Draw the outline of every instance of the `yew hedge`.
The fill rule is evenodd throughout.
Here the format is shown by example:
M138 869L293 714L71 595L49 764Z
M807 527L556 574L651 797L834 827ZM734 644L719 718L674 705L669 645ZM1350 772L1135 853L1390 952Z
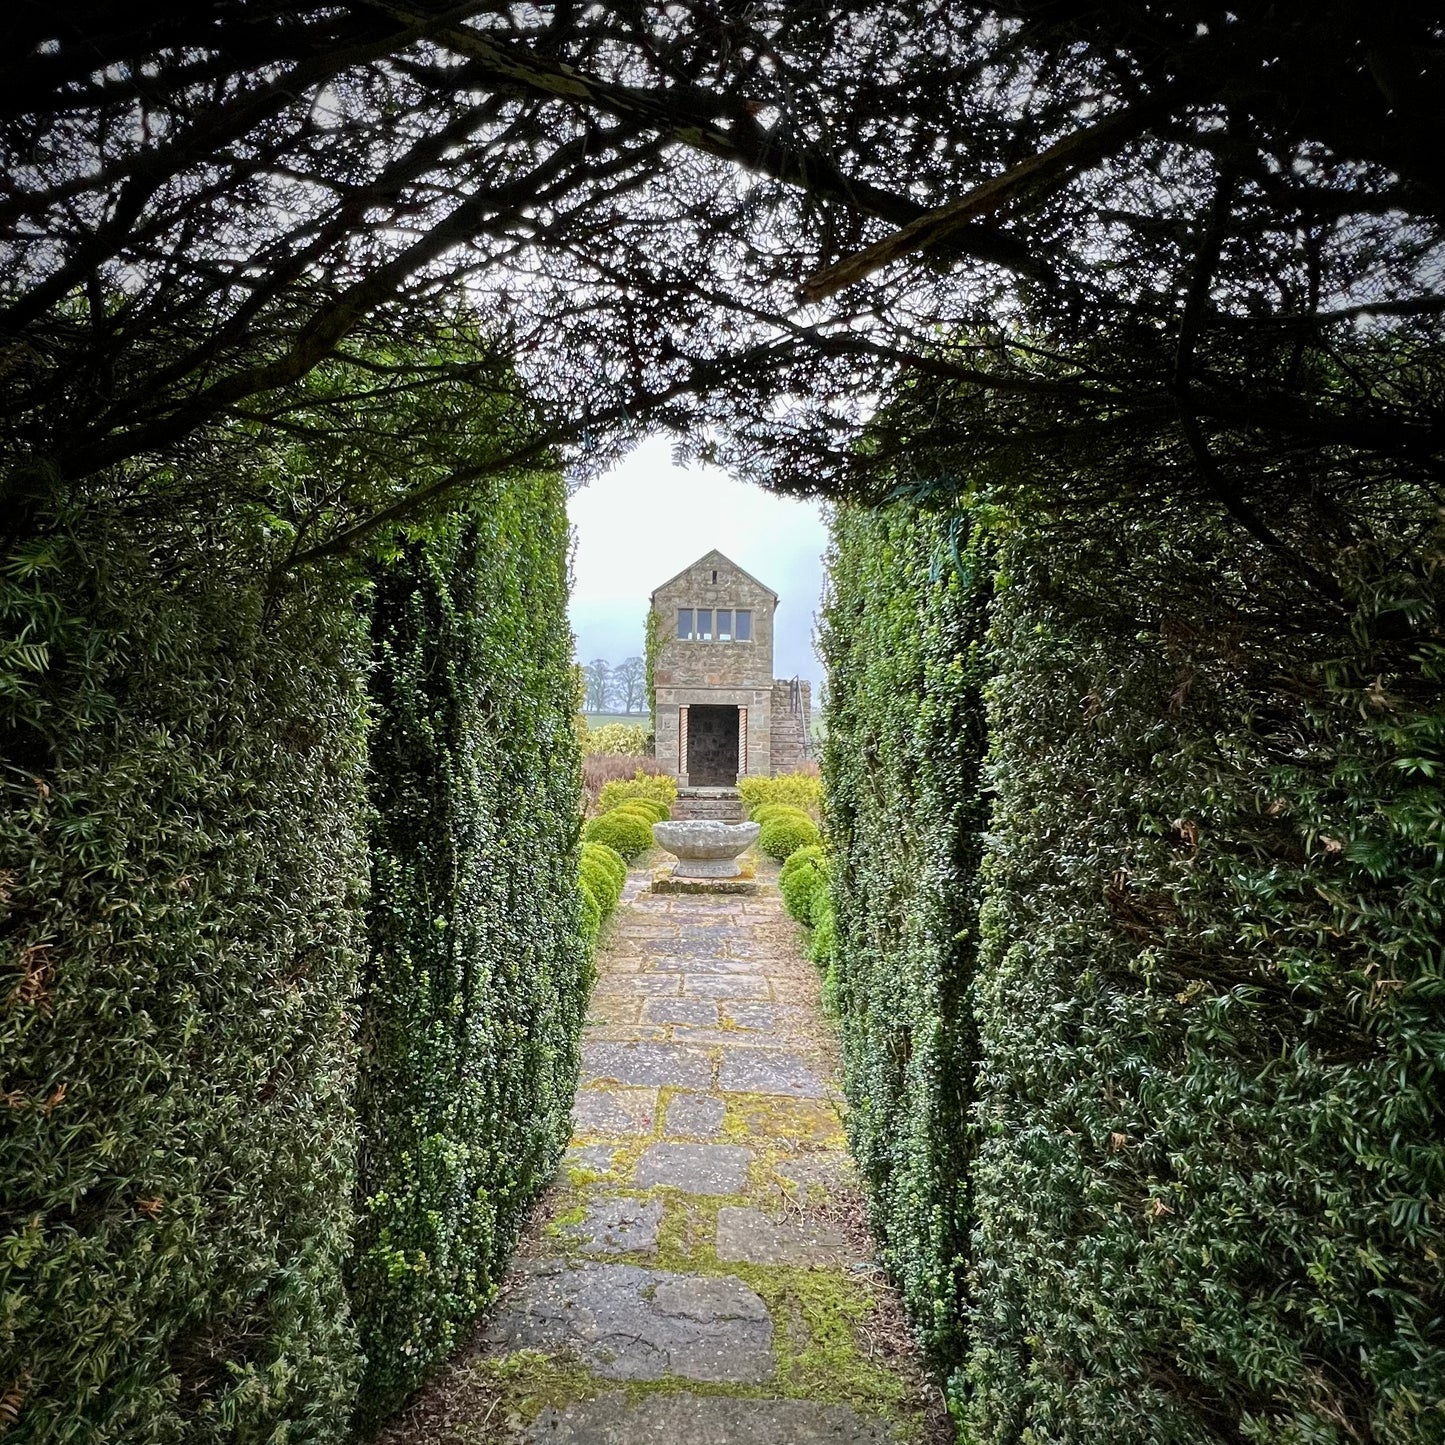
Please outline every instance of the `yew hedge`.
M0 1206L0 1433L13 1442L342 1442L386 1413L444 1356L492 1294L527 1205L552 1172L565 1141L590 964L579 891L580 753L573 731L562 480L542 472L489 486L466 513L429 523L375 566L369 588L355 565L317 566L278 580L274 516L208 505L204 486L168 475L131 478L7 553L0 590Z
M0 592L6 631L35 652L7 652L0 667L0 858L0 1051L4 1128L0 1135L0 1391L7 1442L342 1440L360 1363L343 1285L355 1149L352 1018L365 881L363 636L346 594L305 583L268 607L250 537L242 528L169 510L130 521L98 509L11 555Z
M829 970L826 998L840 1011L851 1142L869 1192L873 1222L889 1266L935 1363L946 1369L962 1352L960 1307L970 1225L968 1177L974 1148L968 1121L976 1059L975 1027L968 999L975 966L978 862L986 806L978 777L985 745L978 649L986 624L987 568L968 532L962 536L970 570L961 574L951 561L957 526L896 506L878 511L849 506L835 510L820 643L829 678L828 734L822 755L833 908L831 921L819 916L813 942L819 963Z
M492 1296L531 1202L554 1171L567 1138L590 969L579 890L580 751L572 722L572 641L566 618L568 534L561 477L538 473L513 479L378 573L373 608L375 729L372 738L372 893L363 1006L359 1215L352 1291L367 1362L361 1421L382 1417L448 1355Z
M1445 1439L1444 1101L1445 729L1437 522L1403 496L1391 524L1411 545L1341 553L1337 572L1347 611L1300 598L1300 576L1229 529L1103 508L1086 520L992 504L952 522L907 506L838 512L823 638L832 693L825 761L836 934L832 949L855 1142L889 1263L944 1374L962 1438L974 1445L1068 1442L1415 1445ZM979 565L982 543L999 550L996 569Z

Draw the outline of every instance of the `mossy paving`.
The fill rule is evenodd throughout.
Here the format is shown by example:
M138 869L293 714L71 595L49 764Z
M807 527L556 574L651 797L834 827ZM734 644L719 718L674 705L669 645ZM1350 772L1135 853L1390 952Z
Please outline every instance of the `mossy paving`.
M472 1343L382 1438L389 1445L532 1445L641 1445L686 1440L705 1445L926 1444L952 1439L937 1393L919 1368L893 1291L875 1264L840 1122L832 1039L822 1019L816 978L764 864L756 896L677 897L651 894L636 870L600 955L572 1148L532 1220L502 1293Z

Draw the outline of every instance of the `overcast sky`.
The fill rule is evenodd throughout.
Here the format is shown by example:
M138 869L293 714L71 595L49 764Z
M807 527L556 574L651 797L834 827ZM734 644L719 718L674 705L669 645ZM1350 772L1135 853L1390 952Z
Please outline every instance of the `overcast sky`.
M623 462L573 495L568 504L576 541L571 619L582 663L601 657L612 663L643 652L645 616L651 591L714 547L778 593L774 665L775 677L811 679L816 693L822 670L813 650L812 634L822 583L822 554L827 539L818 503L781 498L708 467L674 467L669 440L658 437L645 442Z

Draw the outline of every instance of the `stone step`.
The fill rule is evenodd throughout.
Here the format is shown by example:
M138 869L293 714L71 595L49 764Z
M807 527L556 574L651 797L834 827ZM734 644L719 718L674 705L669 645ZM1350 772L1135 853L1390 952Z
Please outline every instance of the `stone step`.
M737 788L682 788L672 808L673 819L680 821L707 821L740 822L746 819Z

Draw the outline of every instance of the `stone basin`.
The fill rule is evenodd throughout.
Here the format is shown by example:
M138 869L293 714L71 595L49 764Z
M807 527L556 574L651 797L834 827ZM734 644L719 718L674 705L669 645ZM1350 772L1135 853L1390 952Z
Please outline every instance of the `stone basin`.
M689 820L654 823L652 830L655 842L679 859L672 871L675 877L714 878L734 878L742 875L738 857L757 840L761 825L752 822L733 824L707 820Z

